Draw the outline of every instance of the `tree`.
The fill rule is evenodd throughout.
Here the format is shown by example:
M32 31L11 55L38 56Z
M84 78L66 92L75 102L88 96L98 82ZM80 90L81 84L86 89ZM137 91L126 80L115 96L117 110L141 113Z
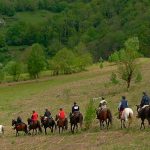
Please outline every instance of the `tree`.
M136 59L140 57L142 55L139 52L139 42L137 37L133 37L131 38L130 38L126 41L124 45L125 45L125 47L119 51L118 51L114 53L110 56L111 61L113 61L113 59L116 63L117 61L118 67L118 73L121 79L125 81L127 84L127 89L129 89L130 85L132 79L137 76L137 72L138 66Z
M14 61L10 61L10 63L9 61L5 67L6 72L13 77L13 81L18 81L22 70L21 65L19 62Z
M41 45L39 44L33 44L30 49L29 51L30 51L27 61L28 69L29 75L30 73L31 78L35 78L33 79L39 78L39 74L44 68L46 63L45 63L46 61L44 51Z
M73 52L70 50L65 48L61 50L53 57L53 59L50 64L50 68L53 70L54 74L58 75L59 74L69 74L73 73L75 61L75 56Z

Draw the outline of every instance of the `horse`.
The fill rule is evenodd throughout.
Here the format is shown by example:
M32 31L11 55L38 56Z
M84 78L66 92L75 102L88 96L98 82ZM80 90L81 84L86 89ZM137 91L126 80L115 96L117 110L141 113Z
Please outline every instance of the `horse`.
M0 134L4 135L4 126L2 125L0 125Z
M30 119L29 117L27 120L29 127L28 125L29 131L29 133L32 129L33 130L32 135L33 135L35 129L36 133L34 134L37 134L37 129L39 129L40 133L42 133L42 129L39 121L38 120L36 121L32 121L31 117Z
M19 123L19 125L15 119L12 119L12 126L14 126L15 124L14 130L16 130L16 137L19 136L18 130L19 131L24 131L26 135L28 132L27 125L24 123Z
M103 126L104 128L104 121L106 123L107 131L110 123L112 126L112 114L110 110L111 109L105 108L101 109L103 110L97 110L96 115L97 113L97 119L99 119L100 124L100 128L101 130Z
M150 106L149 105L145 105L142 109L140 106L141 105L136 105L137 107L138 116L136 117L141 118L141 122L142 120L140 128L141 130L143 125L144 129L145 129L144 120L147 119L150 126Z
M120 118L121 122L121 130L123 126L125 129L126 127L125 122L127 122L129 120L128 124L129 122L128 127L129 128L133 120L133 110L130 108L125 108L122 113Z
M74 112L74 114L70 113L70 121L71 127L71 131L73 134L76 126L76 129L78 129L78 122L80 125L81 130L82 129L83 119L83 115L82 114L78 112Z
M44 125L45 133L46 135L47 133L46 129L49 127L50 128L52 133L53 133L53 128L55 127L56 130L56 124L53 118L49 118L44 116L41 116L41 123L43 127Z
M56 122L57 120L57 125L59 129L59 133L60 135L60 131L62 127L62 132L63 134L63 130L66 129L67 131L68 127L68 122L67 118L63 119L60 119L58 115L56 115L55 120Z

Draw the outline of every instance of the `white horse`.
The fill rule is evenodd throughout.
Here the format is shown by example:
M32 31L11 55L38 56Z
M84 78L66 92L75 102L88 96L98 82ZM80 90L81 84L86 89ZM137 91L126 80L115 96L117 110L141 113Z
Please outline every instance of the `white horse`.
M125 108L122 113L121 118L121 127L122 129L122 125L125 129L126 127L125 123L128 122L128 127L129 129L131 122L132 124L133 118L133 110L130 108Z
M0 125L0 134L4 134L4 126L2 125Z

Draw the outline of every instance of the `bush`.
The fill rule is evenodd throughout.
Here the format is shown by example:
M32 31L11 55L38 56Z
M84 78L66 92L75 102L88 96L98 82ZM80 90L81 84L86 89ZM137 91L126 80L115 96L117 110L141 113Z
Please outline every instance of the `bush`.
M84 119L85 123L85 128L88 129L92 126L92 123L95 118L95 113L96 115L95 110L94 101L92 100L91 99L87 105L86 111L85 114L85 121Z
M113 71L110 78L110 81L114 84L118 84L120 82L117 80L117 76Z

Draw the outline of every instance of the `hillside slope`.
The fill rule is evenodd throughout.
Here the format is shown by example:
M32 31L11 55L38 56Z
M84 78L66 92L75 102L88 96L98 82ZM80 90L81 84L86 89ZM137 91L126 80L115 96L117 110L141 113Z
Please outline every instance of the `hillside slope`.
M149 141L149 130L147 125L144 131L139 130L140 125L140 121L135 117L134 121L130 129L122 130L120 128L120 123L117 118L117 107L119 102L122 95L126 96L129 102L130 107L134 110L134 116L136 116L136 109L135 105L138 104L141 98L143 90L150 94L149 78L150 70L149 66L150 62L150 59L140 59L141 64L143 77L143 81L140 83L133 84L129 92L125 91L125 87L123 84L119 85L113 85L109 83L109 79L112 71L116 70L116 66L105 63L104 68L100 69L96 64L88 69L90 70L80 73L71 75L67 75L52 77L44 81L42 80L37 81L29 83L12 84L8 84L0 85L0 124L5 124L5 135L0 141L1 148L6 150L13 149L23 150L28 149L34 149L39 150L43 149L72 150L78 149L85 150L114 149L146 149L150 146ZM75 100L80 105L81 111L84 115L86 106L90 98L96 97L103 96L107 99L108 103L108 107L112 110L113 116L113 125L111 129L107 131L104 129L102 132L99 128L99 124L95 117L92 128L88 131L79 131L77 134L73 135L68 131L63 134L59 135L57 130L53 135L49 132L47 136L43 134L34 136L24 136L22 133L19 138L16 138L14 130L11 129L11 119L15 118L19 115L22 117L24 122L26 122L26 118L30 117L33 109L34 109L41 115L43 114L45 107L51 110L54 117L60 107L64 108L67 114L69 114L72 105ZM98 106L98 101L94 103Z

